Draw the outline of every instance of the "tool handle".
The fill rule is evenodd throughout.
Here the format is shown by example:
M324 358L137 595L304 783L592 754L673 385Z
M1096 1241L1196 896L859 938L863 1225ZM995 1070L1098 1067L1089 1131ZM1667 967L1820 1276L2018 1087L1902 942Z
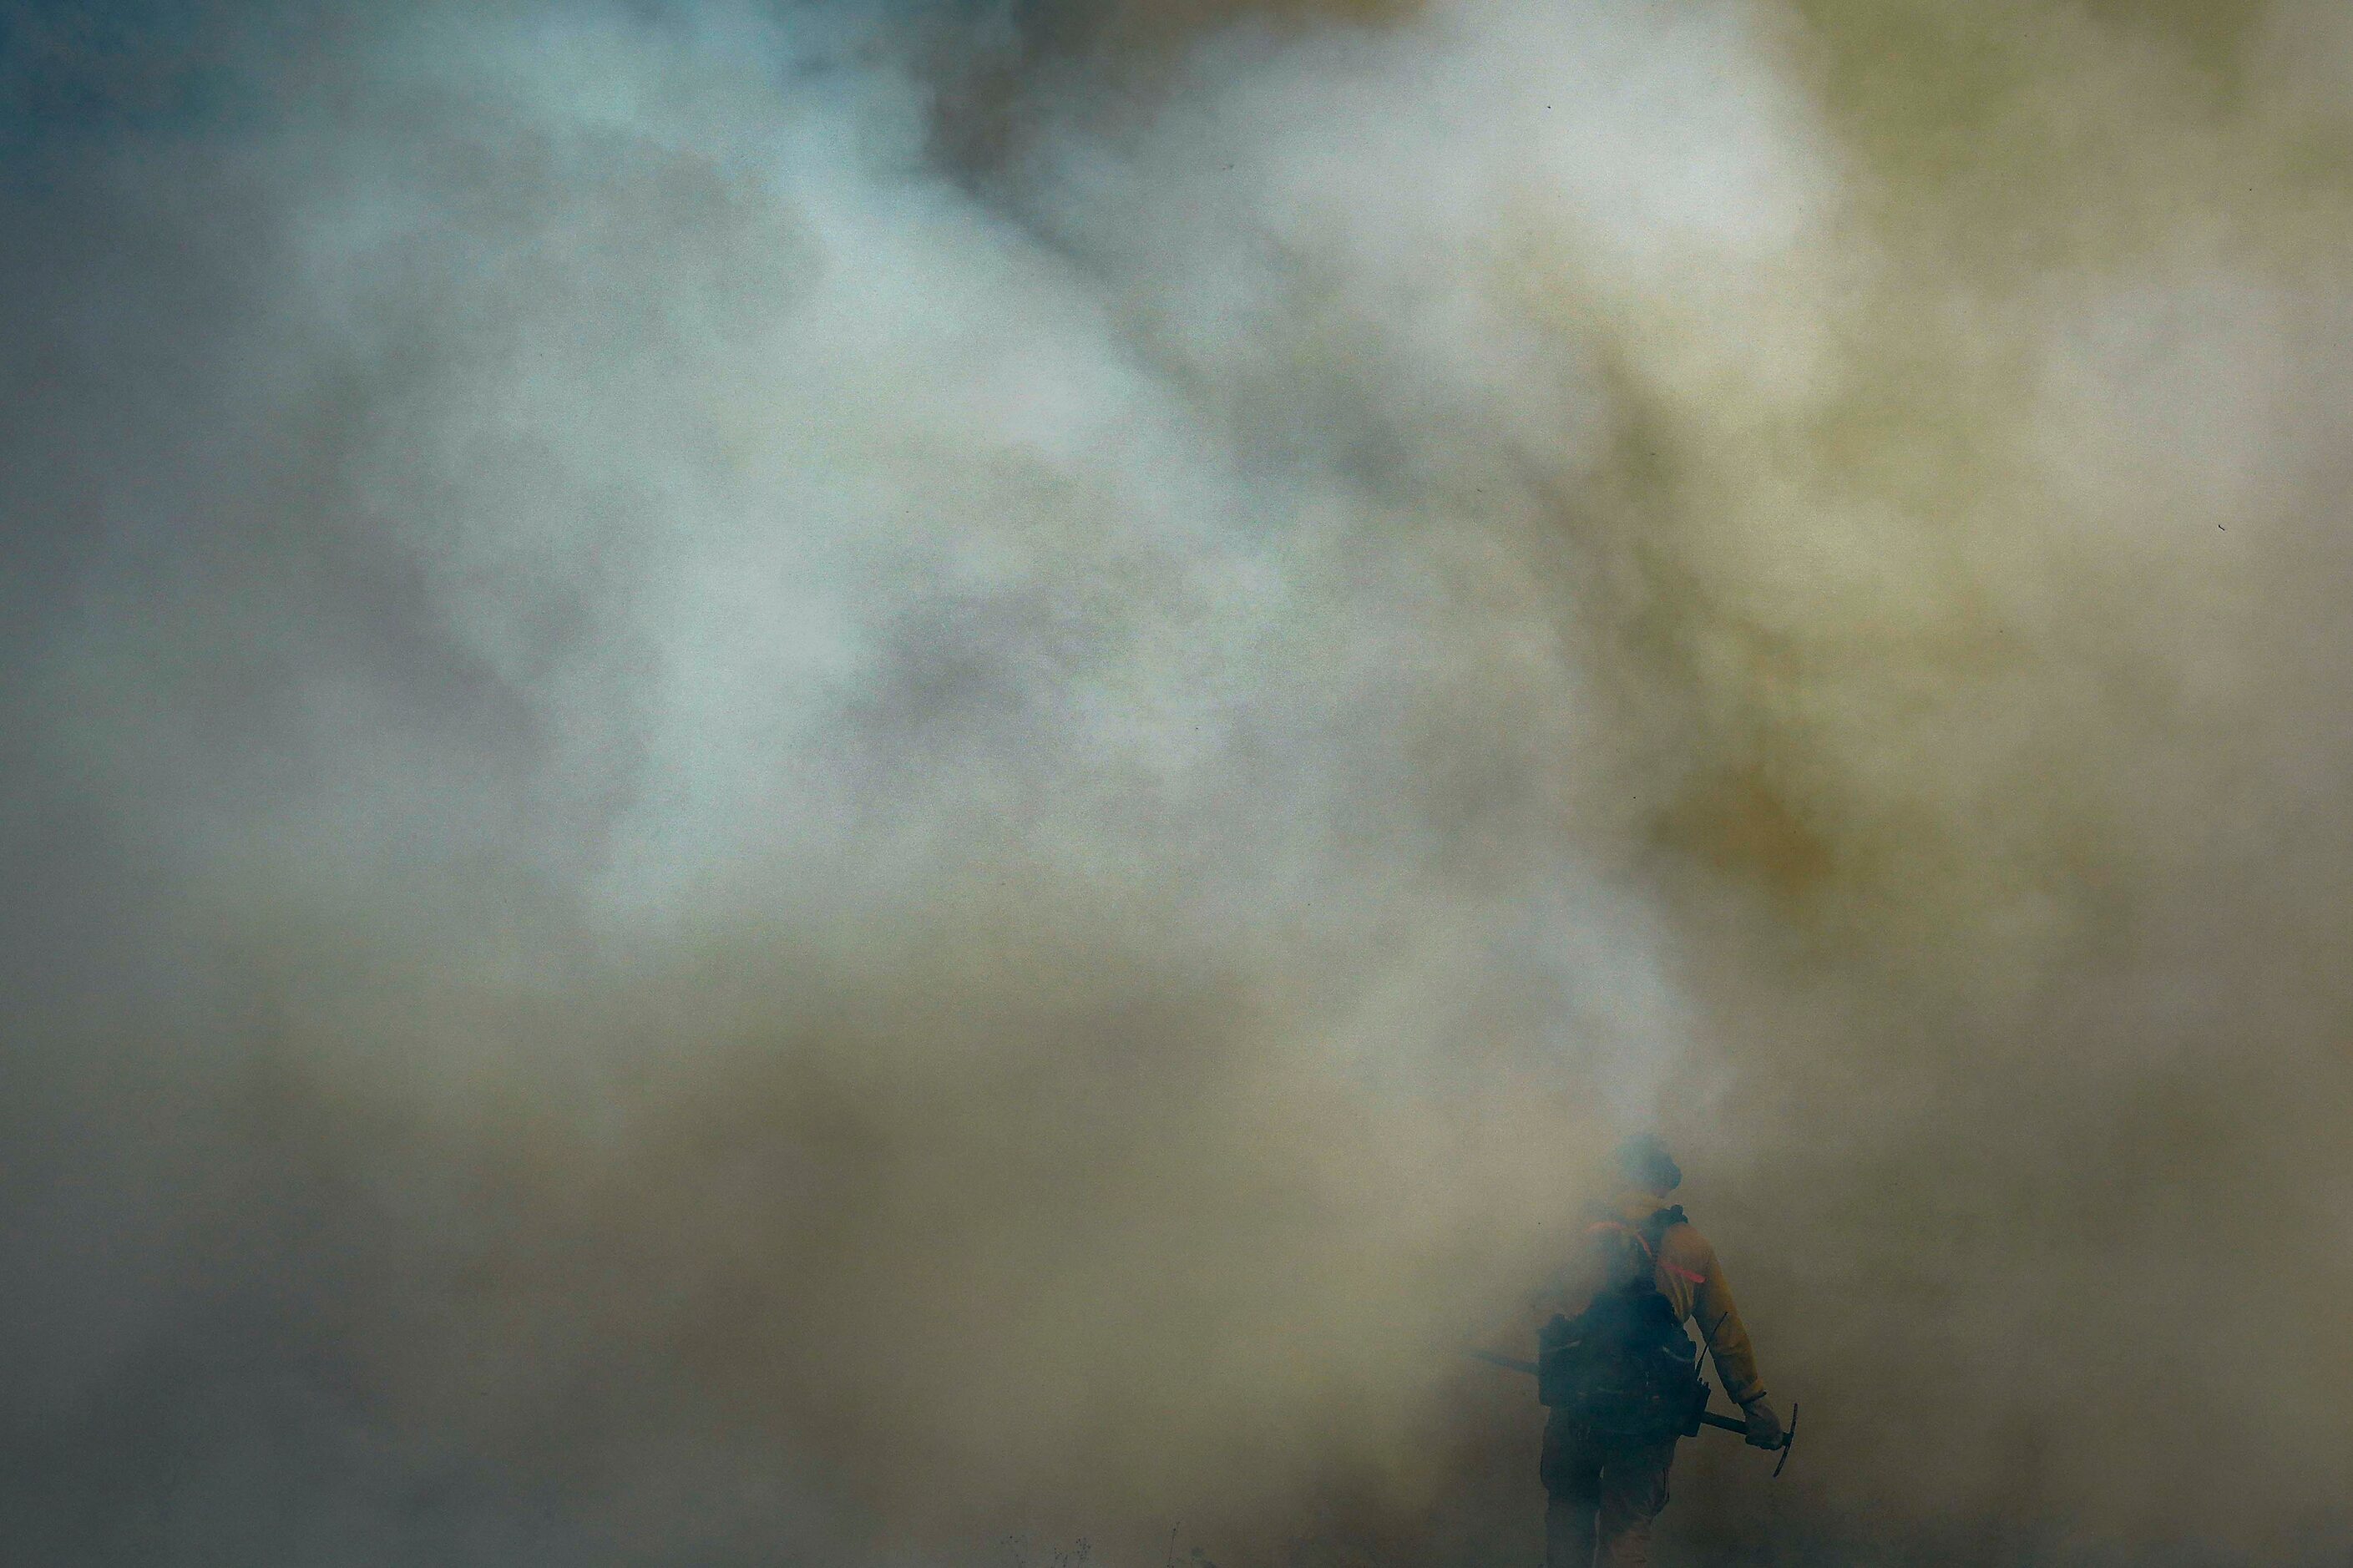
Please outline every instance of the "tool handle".
M1772 1473L1778 1477L1785 1467L1793 1447L1797 1425L1798 1407L1793 1402L1790 1420L1779 1443L1767 1451L1778 1451L1782 1457ZM1702 1425L1745 1435L1747 1430L1746 1420L1719 1415L1703 1410L1698 1418Z

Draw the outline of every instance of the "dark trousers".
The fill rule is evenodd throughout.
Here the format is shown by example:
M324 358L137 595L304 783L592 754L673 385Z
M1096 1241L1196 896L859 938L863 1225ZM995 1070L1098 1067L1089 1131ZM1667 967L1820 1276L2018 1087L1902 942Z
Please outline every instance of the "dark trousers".
M1541 1475L1547 1495L1545 1568L1641 1568L1648 1563L1651 1523L1668 1500L1667 1482L1676 1439L1630 1445L1606 1444L1556 1409L1547 1423L1542 1452Z

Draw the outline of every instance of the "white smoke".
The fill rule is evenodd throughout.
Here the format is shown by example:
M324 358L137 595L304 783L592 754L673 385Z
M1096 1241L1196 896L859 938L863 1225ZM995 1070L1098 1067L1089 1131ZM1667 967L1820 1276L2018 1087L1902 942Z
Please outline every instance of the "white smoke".
M1382 15L1001 7L468 7L129 25L128 40L16 24L1 275L7 383L11 1098L11 1508L53 1560L718 1561L776 1552L963 1557L1009 1527L1154 1538L1173 1520L1250 1559L1295 1544L1398 1560L1523 1548L1527 1410L1443 1352L1550 1262L1591 1154L1627 1126L1663 1123L1748 1300L1769 1383L1830 1412L1776 1521L1793 1550L1988 1561L2162 1542L2318 1559L2347 1528L2330 1479L2353 1436L2309 1384L2213 1336L2260 1310L2323 1355L2346 1238L2328 1226L2346 818L2340 802L2344 178L2334 12L2288 6L2224 40L2023 4L1923 39L1902 7L1496 3ZM1695 1447L1672 1521L1695 1553L1766 1504L1735 1458Z

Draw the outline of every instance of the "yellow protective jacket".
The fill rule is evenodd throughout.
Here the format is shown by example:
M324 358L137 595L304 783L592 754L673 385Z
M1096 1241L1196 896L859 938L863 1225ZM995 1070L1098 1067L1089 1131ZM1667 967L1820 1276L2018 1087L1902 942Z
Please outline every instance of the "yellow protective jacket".
M1654 1261L1654 1282L1680 1321L1695 1321L1729 1398L1740 1405L1766 1396L1751 1344L1714 1247L1686 1221L1670 1226L1661 1237ZM1563 1271L1532 1303L1538 1324L1556 1313L1574 1318L1588 1305L1600 1281L1589 1277L1589 1264L1582 1258ZM1659 1211L1670 1206L1664 1198L1647 1191L1629 1190L1614 1199L1596 1226L1638 1228Z

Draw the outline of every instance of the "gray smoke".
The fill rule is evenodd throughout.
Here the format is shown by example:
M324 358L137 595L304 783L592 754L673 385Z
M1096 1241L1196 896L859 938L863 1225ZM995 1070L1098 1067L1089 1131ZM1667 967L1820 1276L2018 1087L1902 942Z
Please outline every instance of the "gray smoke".
M2334 6L1890 3L1036 4L18 9L0 24L0 483L5 929L0 1532L43 1563L948 1563L1071 1549L1297 1565L1525 1559L1536 1513L1526 1391L1451 1355L1558 1261L1599 1152L1637 1125L1667 1132L1806 1444L1776 1488L1730 1440L1686 1446L1667 1544L1701 1562L2337 1561L2353 1542L2348 1143L2347 533L2353 35Z

